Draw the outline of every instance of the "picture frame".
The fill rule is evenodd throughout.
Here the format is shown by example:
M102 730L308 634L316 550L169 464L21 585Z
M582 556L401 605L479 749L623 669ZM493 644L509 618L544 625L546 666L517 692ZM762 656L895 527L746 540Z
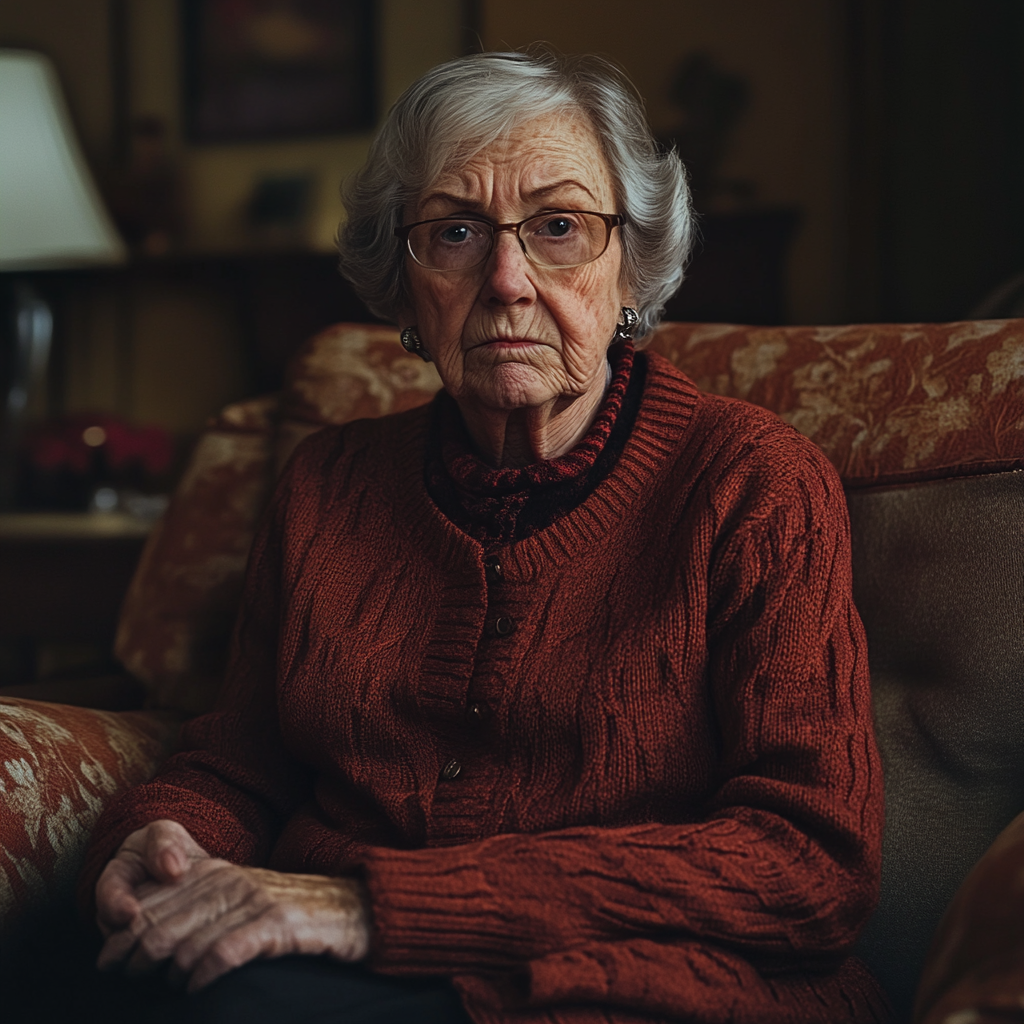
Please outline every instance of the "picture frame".
M191 142L206 144L252 142L344 134L370 130L375 122L375 14L373 0L181 0L185 135Z

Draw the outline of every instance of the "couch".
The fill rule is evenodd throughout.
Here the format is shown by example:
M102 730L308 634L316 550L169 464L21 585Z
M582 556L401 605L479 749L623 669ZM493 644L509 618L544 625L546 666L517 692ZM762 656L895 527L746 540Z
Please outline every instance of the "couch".
M1023 915L978 913L970 892L990 893L1024 857L1024 823L1016 822L988 856L982 857L1024 804L1024 320L932 324L764 328L717 324L663 324L650 344L706 389L769 407L819 445L834 464L847 489L853 538L855 597L868 633L878 737L886 773L886 828L881 901L856 949L885 986L901 1020L908 1020L935 929L966 875L981 860L944 922L928 967L917 1019L981 1022L985 998L988 962L964 936L983 934L1005 960L1007 944L991 929ZM440 384L433 367L405 354L391 328L340 324L311 339L293 361L282 393L229 406L205 431L165 516L147 544L124 606L116 643L117 657L148 693L146 710L120 713L6 697L0 702L0 960L40 918L69 902L90 826L106 801L123 788L148 777L171 748L181 719L207 709L215 697L252 533L277 474L297 442L323 425L405 409L428 400ZM1003 970L1000 1020L1023 1020L1024 968ZM1024 949L1024 925L1012 940Z

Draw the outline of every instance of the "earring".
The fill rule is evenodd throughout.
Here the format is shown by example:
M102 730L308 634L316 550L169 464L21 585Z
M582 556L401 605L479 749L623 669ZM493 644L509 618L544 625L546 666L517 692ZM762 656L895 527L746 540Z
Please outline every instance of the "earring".
M633 307L622 307L621 312L623 323L617 324L613 338L613 343L632 340L633 336L633 332L639 320L638 312Z
M415 327L411 326L402 330L400 336L400 340L404 349L411 354L417 355L426 362L432 362L431 356L423 347L422 342Z

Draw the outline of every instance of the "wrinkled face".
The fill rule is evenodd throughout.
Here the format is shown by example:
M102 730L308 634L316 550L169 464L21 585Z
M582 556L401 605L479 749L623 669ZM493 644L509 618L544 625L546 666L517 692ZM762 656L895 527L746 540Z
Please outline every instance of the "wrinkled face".
M542 405L554 399L573 399L605 384L606 353L623 305L633 304L622 283L619 229L615 228L605 254L590 263L570 269L544 269L529 262L513 232L498 232L488 262L471 270L442 273L425 269L407 255L406 270L411 306L401 318L400 327L415 325L449 392L459 401L503 410ZM479 215L496 223L518 222L548 210L577 210L618 213L612 179L593 129L577 116L558 114L537 118L479 152L468 162L441 175L404 214L404 223L451 216Z

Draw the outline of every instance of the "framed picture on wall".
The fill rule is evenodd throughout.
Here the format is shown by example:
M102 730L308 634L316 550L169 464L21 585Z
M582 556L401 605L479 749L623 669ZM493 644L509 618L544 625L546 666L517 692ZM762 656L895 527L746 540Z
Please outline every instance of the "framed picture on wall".
M194 142L213 143L256 141L346 133L368 129L374 125L374 14L372 0L182 0L184 109L187 136Z

